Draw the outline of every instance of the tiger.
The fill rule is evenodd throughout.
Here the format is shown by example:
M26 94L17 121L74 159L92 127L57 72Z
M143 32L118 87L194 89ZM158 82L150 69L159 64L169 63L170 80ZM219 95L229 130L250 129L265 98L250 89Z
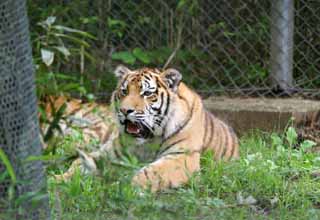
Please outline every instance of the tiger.
M115 68L114 74L118 80L118 84L111 97L111 101L119 129L120 134L125 133L133 137L140 143L157 138L160 139L160 146L154 160L136 172L132 179L132 184L145 189L150 189L154 192L163 190L169 188L175 188L187 183L191 175L200 170L200 157L202 152L212 150L215 160L224 160L235 159L239 157L239 143L238 138L233 129L221 120L205 109L201 97L194 91L187 86L182 80L182 74L177 70L173 68L169 68L165 70L145 67L135 70L131 70L123 65L120 65Z

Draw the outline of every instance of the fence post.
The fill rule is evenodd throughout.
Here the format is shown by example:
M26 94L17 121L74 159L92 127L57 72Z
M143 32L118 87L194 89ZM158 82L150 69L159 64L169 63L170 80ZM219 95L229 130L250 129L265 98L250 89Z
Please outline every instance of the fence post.
M49 208L48 198L46 190L46 182L44 170L42 162L37 160L28 161L29 156L37 156L41 155L41 143L39 135L39 130L37 110L37 102L35 90L34 73L29 35L28 23L25 0L1 0L0 3L0 148L7 156L14 170L16 181L12 178L1 179L0 184L0 219L49 219ZM7 170L4 165L4 163L0 158L0 174L4 174Z
M271 72L271 76L273 87L277 88L287 93L290 93L290 91L293 87L293 50L294 42L293 38L294 20L294 0L272 0L271 13L271 52L270 56Z

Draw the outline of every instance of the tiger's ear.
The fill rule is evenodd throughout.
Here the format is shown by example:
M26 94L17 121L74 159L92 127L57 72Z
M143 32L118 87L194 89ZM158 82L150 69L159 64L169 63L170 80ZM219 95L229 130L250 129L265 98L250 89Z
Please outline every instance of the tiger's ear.
M118 65L115 70L114 73L117 78L121 78L128 73L132 71L123 65Z
M177 70L172 68L170 68L161 73L161 75L160 75L163 80L168 86L171 89L175 92L177 91L178 86L181 81L182 77L181 73Z

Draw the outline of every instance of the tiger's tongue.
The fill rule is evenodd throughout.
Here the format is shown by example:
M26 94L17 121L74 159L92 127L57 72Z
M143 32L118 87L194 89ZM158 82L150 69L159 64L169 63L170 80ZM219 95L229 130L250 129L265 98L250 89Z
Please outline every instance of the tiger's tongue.
M127 132L130 133L134 134L138 134L140 131L139 127L135 124L131 122L128 122L127 127Z

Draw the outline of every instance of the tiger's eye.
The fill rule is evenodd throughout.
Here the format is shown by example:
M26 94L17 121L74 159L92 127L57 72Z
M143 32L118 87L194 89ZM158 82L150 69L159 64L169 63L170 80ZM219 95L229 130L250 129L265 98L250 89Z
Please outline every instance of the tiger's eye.
M126 96L128 92L127 89L121 89L121 95Z
M148 91L144 91L143 96L148 96L152 95L152 92Z

